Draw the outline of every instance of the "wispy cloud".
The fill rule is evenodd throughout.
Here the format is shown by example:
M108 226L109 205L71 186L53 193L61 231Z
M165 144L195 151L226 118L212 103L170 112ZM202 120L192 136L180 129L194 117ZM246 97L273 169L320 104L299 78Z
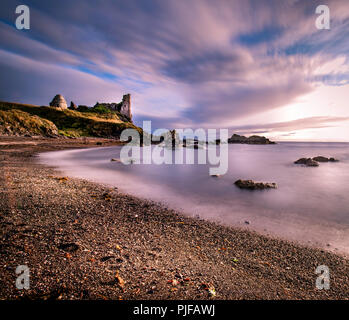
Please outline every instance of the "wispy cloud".
M268 133L275 132L290 132L291 135L293 131L308 129L312 129L329 128L335 126L337 123L349 121L349 117L333 117L319 116L317 117L313 117L303 118L295 120L282 122L268 123L254 125L250 125L231 127L231 131L246 134Z
M2 0L0 6L0 99L22 101L30 103L47 104L55 93L59 92L79 104L91 104L104 100L118 101L124 92L130 92L134 97L137 119L153 118L157 126L175 127L184 126L229 126L237 119L259 114L262 120L265 113L282 108L317 88L319 83L327 85L347 85L349 80L348 64L349 42L349 8L346 0L328 0L327 4L331 10L331 30L316 30L315 25L315 8L321 2L314 0L266 0L252 1L242 0L144 1L139 0L73 1L46 2L35 0L25 1L31 9L31 30L23 32L16 30L13 25L16 1ZM316 125L318 120L314 118L308 120Z

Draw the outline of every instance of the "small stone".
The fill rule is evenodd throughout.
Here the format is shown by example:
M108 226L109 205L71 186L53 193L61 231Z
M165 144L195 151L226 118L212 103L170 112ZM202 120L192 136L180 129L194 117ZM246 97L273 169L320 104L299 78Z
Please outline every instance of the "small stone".
M73 243L63 243L58 246L58 248L67 252L74 252L78 250L79 248L79 246L77 244Z

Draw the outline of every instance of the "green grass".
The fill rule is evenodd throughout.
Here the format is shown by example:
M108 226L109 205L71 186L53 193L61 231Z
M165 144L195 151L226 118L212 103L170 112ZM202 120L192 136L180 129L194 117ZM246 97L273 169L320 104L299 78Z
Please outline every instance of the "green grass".
M35 115L30 115L29 113L16 109L9 110L0 110L0 134L16 134L23 135L27 134L32 135L36 135L51 136L58 135L58 130L54 123L46 119L41 118Z
M102 113L97 110L89 112L82 112L66 109L68 110L60 110L46 106L40 106L24 104L4 102L0 102L0 110L4 111L19 110L26 113L31 116L36 116L44 120L52 122L58 129L58 133L65 136L72 137L89 136L102 137L119 138L122 131L127 128L134 128L140 133L142 133L142 129L135 126L132 122L125 121L123 116L116 112Z

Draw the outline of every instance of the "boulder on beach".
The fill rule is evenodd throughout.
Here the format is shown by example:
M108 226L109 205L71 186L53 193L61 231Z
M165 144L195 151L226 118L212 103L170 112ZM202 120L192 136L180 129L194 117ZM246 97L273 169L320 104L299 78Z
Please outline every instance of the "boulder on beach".
M273 183L255 182L252 180L242 180L240 179L236 181L235 182L234 184L238 187L242 189L255 190L274 189L278 188L276 183Z
M319 166L318 162L310 158L301 158L299 159L293 163L298 164L299 164L311 167L315 167Z

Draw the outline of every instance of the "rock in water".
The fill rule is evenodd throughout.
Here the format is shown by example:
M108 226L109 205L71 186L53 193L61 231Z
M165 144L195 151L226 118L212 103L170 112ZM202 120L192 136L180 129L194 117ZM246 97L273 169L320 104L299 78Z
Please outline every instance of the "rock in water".
M311 167L315 167L319 166L318 162L313 159L309 158L301 158L294 162L296 164L300 164Z
M301 158L299 159L293 163L297 164L304 164L305 165L308 159L309 158Z
M321 156L316 156L318 157L314 157L312 160L319 162L336 162L339 161L333 158L329 158Z
M53 99L50 104L51 107L53 107L61 109L68 109L66 101L62 95L58 94L53 98Z
M308 159L306 163L306 166L311 167L318 167L319 165L320 164L316 161L312 159Z
M319 162L328 162L329 160L327 157L319 156L315 157L311 160L313 160Z
M240 179L235 182L235 184L236 186L242 189L257 190L272 189L276 189L277 187L276 183L271 183L255 182L252 180L242 180Z
M228 139L228 143L233 144L231 143L246 144L263 144L261 145L268 144L275 144L275 142L271 141L265 137L261 136L254 135L249 137L242 136L240 135L234 134Z

